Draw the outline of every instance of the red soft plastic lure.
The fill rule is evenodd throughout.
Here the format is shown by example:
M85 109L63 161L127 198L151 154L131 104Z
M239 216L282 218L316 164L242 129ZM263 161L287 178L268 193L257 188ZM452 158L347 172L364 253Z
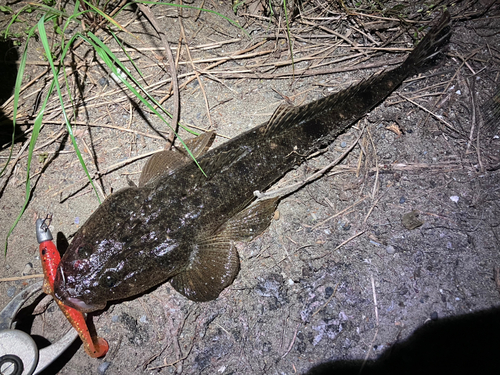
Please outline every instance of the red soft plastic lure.
M85 350L90 357L95 358L99 358L104 356L108 352L109 348L108 342L104 339L91 334L86 324L85 317L83 313L75 309L65 305L54 296L54 282L56 273L61 257L54 243L50 239L41 242L39 246L40 252L40 256L44 273L44 282L43 291L47 294L51 294L61 310L71 324L77 331L83 343Z

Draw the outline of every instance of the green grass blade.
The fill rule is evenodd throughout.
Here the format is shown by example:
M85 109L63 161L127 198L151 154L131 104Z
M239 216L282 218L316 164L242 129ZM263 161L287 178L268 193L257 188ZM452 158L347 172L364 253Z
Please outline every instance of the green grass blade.
M18 108L21 85L26 65L28 47L29 41L34 34L36 27L32 27L28 32L24 50L20 61L18 73L16 79L14 91L13 110L13 127L12 142L8 159L4 167L0 173L0 177L2 175L10 162L13 150L15 137L15 131ZM29 177L29 166L31 162L31 157L32 153L29 153L28 158L28 166L27 170L28 177L26 183L26 195L25 202L13 225L8 232L5 241L4 254L6 257L8 245L8 239L25 211L29 199L31 188ZM34 144L38 135L39 127L38 129L36 119L35 122L30 143L29 149L33 151Z
M85 4L91 8L94 12L98 14L104 18L110 23L121 29L123 31L136 38L138 38L136 36L132 34L128 31L115 20L111 17L95 6L89 2L85 0L82 0ZM125 6L127 5L126 3Z
M165 123L170 127L185 149L201 171L206 176L205 172L204 172L194 156L181 138L180 138L175 130L156 109L152 106L150 102L145 99L130 83L119 74L116 65L119 65L123 72L125 72L128 76L147 96L155 104L164 110L162 106L145 90L140 85L121 62L114 56L107 46L105 46L94 34L90 33L89 35L93 40L88 42L91 43L96 51L103 61L131 92L146 106Z
M127 75L134 84L138 86L151 101L156 105L168 116L172 119L172 115L167 111L157 102L155 98L150 95L140 84L117 57L100 39L96 37L93 33L89 32L88 35L92 40L94 45L99 46L111 60L109 67L110 69L114 69L117 66ZM193 134L198 135L196 133L180 124L179 124L183 129ZM166 120L162 116L158 114L161 119L173 130L174 130ZM152 109L155 114L157 114L157 110ZM114 73L117 74L117 72L113 70Z
M25 68L26 65L28 45L29 41L34 34L35 28L31 28L28 33L24 50L19 64L19 68L14 88L13 113L13 128L12 139L11 143L10 152L6 163L0 172L0 177L2 176L6 169L10 161L12 156L15 138L15 131L19 99L20 91Z
M129 62L133 65L135 69L142 78L144 78L144 76L137 65L135 63L124 47L123 44L116 35L117 34L113 33L110 29L110 32L113 37L122 50L122 52L126 55L129 60Z
M64 120L74 148L81 165L86 174L88 179L96 194L99 204L101 203L100 199L92 179L89 173L85 163L79 149L75 138L72 129L72 127L69 121L64 104L60 87L58 81L58 76L59 70L55 66L51 54L50 48L45 29L45 16L43 16L38 23L38 29L41 41L48 59L52 72L54 79L55 85L58 95L60 102Z
M25 200L21 210L15 220L6 237L5 246L5 255L7 254L8 240L11 234L17 225L19 221L24 213L30 200L31 194L31 187L30 170L33 152L42 124L43 117L44 111L51 93L52 93L54 86L54 82L52 82L51 86L45 98L44 102L41 106L41 108L35 119L28 149L27 170L25 193Z

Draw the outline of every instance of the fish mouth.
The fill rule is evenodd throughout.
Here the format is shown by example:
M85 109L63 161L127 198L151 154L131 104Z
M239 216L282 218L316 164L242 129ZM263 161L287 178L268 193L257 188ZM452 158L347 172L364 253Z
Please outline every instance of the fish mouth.
M89 313L97 310L101 310L105 308L105 304L93 304L85 302L83 299L74 296L75 290L67 285L64 273L61 267L58 267L56 278L54 286L54 296L64 304L77 310L84 313Z
M92 312L101 309L101 307L97 305L91 305L86 303L82 300L77 298L72 297L68 297L62 302L65 304L75 309L85 313Z

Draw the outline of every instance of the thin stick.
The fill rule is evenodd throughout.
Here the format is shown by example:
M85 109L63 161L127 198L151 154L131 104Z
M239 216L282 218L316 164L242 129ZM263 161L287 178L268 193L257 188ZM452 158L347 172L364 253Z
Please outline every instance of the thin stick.
M361 374L364 367L368 359L378 334L379 328L379 323L378 308L376 292L375 288L374 279L372 275L370 276L371 280L371 281L373 297L375 313L376 323L376 328L374 336L371 342L368 350L361 367L358 374Z
M482 123L482 116L481 111L477 111L478 113L477 135L477 142L476 147L478 162L480 169L481 172L483 173L485 169L484 168L482 161L481 155L480 140L480 136L481 132L480 131ZM475 114L476 112L476 103L477 103L475 99L475 89L472 93L473 103L473 110ZM473 82L475 81L474 79Z
M283 354L281 358L285 358L289 352L290 352L293 347L294 342L295 342L298 331L298 329L300 325L300 323L298 323L296 329L294 333L294 335L286 352Z
M44 274L33 274L35 275L30 275L15 277L0 278L0 282L4 282L13 281L23 280L35 278L43 278L44 276Z
M51 68L46 68L48 69L44 71L32 80L20 88L19 95L26 89L36 82L47 73L50 69ZM0 106L0 108L4 109L13 101L14 97L14 95L12 95L9 99Z
M467 143L466 154L469 154L470 148L473 142L473 138L476 122L476 112L475 97L474 93L475 89L475 77L471 77L471 83L469 87L469 91L471 94L471 105L472 109L471 120L471 128L469 136L469 140Z
M371 198L374 199L379 186L378 181L379 183L379 171L377 155L377 151L371 135L371 133L369 129L367 129L369 139L371 143L373 150L374 154L375 164L376 175L372 193Z
M208 119L210 124L209 128L213 128L213 125L210 113L210 108L204 86L202 81L200 75L196 69L190 52L189 45L188 41L186 37L182 20L182 8L180 8L180 13L178 18L180 26L181 36L186 46L186 51L191 64L192 68L200 87L201 92L202 92L205 103L207 114Z
M397 93L400 97L415 105L434 117L439 121L446 125L448 128L459 134L460 132L456 129L449 123L446 121L440 116L432 112L426 108L412 100L399 93Z
M336 292L340 283L341 282L338 282L332 294L326 302L312 314L312 318L313 317L327 306L335 296L336 294Z
M333 251L337 250L342 247L346 244L353 240L355 238L365 233L366 231L367 230L362 230L362 231L356 234L355 234L346 240L344 241L335 248L334 247Z
M171 51L170 46L165 34L158 24L155 16L147 6L143 4L137 3L139 8L148 19L160 37L163 44L166 55L167 55L170 71L172 81L174 101L174 106L172 116L171 127L173 130L168 140L169 143L164 147L169 150L173 144L178 125L179 118L180 102L180 97L178 81L177 72L174 59Z
M366 223L373 210L376 206L380 200L385 194L388 190L385 191L380 197L375 200L366 216L363 222L363 224L367 224Z
M353 208L368 198L368 196L364 197L345 209L329 217L321 222L317 224L311 228L313 230L326 223L334 218L339 216Z
M136 135L141 135L145 137L161 140L164 140L164 138L157 135L147 133L137 130L122 127L114 125L103 124L93 123L88 123L81 121L71 121L72 125L78 125L94 127L99 127L103 128L116 130L124 132L132 133ZM41 123L46 124L58 124L62 121L52 120L45 120ZM33 122L28 122L25 124L33 124ZM41 146L37 148L38 150Z
M117 169L140 159L145 158L154 154L162 151L162 149L158 150L139 155L135 157L122 161L102 170L95 174L92 180L94 180L100 176L102 176L112 172ZM85 177L70 185L65 187L51 196L53 197L58 195L69 188L84 181L88 182L88 178Z
M212 49L216 49L228 44L236 43L241 41L241 38L235 38L222 41L205 44L198 45L192 46L192 50L202 50L204 51ZM138 47L130 46L130 48L125 48L126 53L127 52L135 51L139 52L158 51L163 51L165 47ZM114 53L124 51L121 49L111 49ZM172 45L171 49L175 51L178 47Z

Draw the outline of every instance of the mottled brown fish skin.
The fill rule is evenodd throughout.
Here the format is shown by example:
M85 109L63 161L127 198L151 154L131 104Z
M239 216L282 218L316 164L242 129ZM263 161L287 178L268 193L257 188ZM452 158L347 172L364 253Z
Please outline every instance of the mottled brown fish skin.
M303 162L307 156L330 143L341 133L382 101L408 77L421 69L446 41L450 31L450 15L446 12L400 67L374 76L341 92L300 107L280 107L269 121L246 132L218 147L203 154L197 159L207 176L203 175L193 162L187 162L177 168L170 168L157 176L148 175L142 186L125 188L109 197L94 213L76 234L59 267L55 288L56 296L70 306L86 312L104 308L107 302L122 299L139 294L169 279L177 290L192 300L205 301L213 299L232 282L238 271L239 263L233 241L252 238L266 228L277 200L272 200L248 207L254 199L253 191L265 190L288 171Z

